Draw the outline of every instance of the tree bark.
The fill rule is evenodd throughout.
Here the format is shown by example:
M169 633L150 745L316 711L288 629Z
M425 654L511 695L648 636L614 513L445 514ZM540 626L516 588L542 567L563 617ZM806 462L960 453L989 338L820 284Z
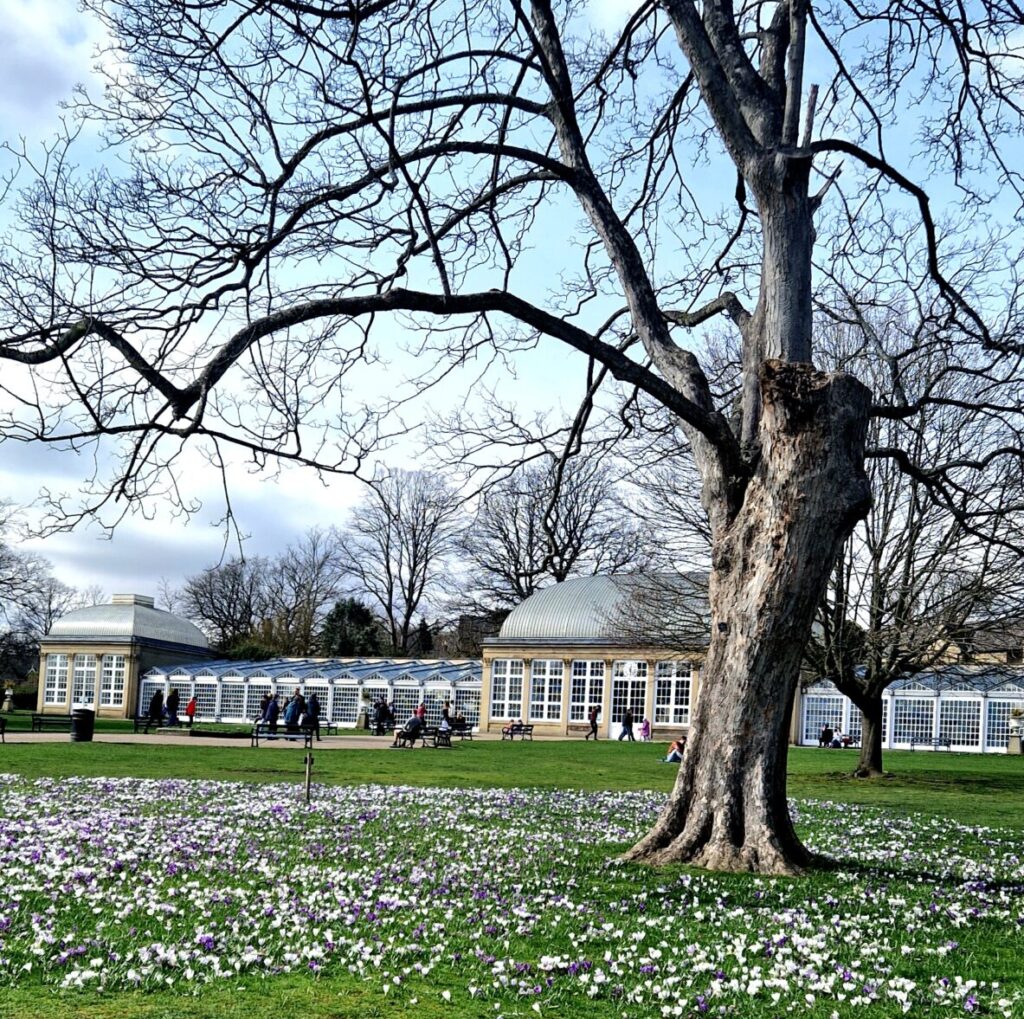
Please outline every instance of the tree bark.
M810 860L792 826L787 804L785 764L791 709L804 641L841 543L871 503L862 457L870 402L869 391L849 375L820 373L808 365L766 360L761 369L760 459L736 518L715 537L710 590L712 633L701 691L675 788L655 827L624 858L653 863L683 862L715 870L795 874Z
M862 715L862 731L860 756L854 775L861 778L879 777L883 775L882 752L883 731L882 718L882 698L880 693L873 696L851 698Z

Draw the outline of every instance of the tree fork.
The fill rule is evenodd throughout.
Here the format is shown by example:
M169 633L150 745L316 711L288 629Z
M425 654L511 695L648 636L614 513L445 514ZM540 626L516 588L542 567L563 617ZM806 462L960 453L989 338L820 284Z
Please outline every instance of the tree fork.
M804 641L840 546L871 503L863 462L871 394L849 374L822 374L809 365L766 360L759 371L763 405L760 432L762 455L736 517L715 536L709 592L712 616L712 634L701 691L676 785L655 827L623 858L656 864L687 863L715 870L795 874L811 859L793 829L786 799L787 738Z

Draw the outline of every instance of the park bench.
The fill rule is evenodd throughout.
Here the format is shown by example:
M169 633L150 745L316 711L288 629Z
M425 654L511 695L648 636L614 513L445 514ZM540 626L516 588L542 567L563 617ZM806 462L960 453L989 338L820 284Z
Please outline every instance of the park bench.
M912 740L910 746L911 751L915 750L917 746L930 747L937 750L941 747L948 751L951 751L951 740L948 738L942 738L936 737L936 738L921 740Z
M305 748L312 749L313 735L313 729L309 727L289 730L284 725L258 721L253 726L251 738L251 747L258 747L260 738L266 740L302 741Z
M451 748L451 731L441 732L438 727L424 726L418 730L415 735L409 735L404 729L395 731L395 740L392 745L393 748L414 747L418 742L421 747L431 746L435 748Z
M451 736L457 736L463 740L473 740L473 731L471 726L467 723L462 725L453 724L451 728Z
M534 726L531 724L513 723L508 726L502 728L501 732L502 736L502 740L514 740L517 736L522 740L532 740Z
M42 732L46 729L57 729L69 732L71 731L72 718L70 714L66 715L48 714L33 713L31 717L31 730L34 732Z
M318 727L311 725L309 726L316 735L318 739L323 733L329 736L334 735L338 735L339 729L338 723L321 717L318 721ZM319 728L319 734L317 734L317 728Z
M147 714L145 715L137 715L133 717L133 732L137 733L141 730L144 734L148 734L151 728L155 731L163 729L175 730L183 728L183 724L180 718L176 726L172 726L167 720L162 719L158 720L154 720Z

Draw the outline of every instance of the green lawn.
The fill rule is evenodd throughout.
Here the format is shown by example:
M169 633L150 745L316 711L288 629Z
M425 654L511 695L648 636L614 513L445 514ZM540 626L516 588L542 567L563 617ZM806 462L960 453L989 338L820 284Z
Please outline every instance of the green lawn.
M344 785L372 782L447 787L535 787L591 790L670 789L676 769L656 761L664 745L605 741L589 743L579 740L535 743L482 741L457 744L451 752L428 749L373 752L316 747L314 773L315 781ZM959 821L982 825L1024 827L1024 758L999 755L965 755L942 752L890 752L884 760L891 776L868 781L848 777L855 762L854 752L796 748L790 749L789 792L794 797L882 806L895 811L956 817ZM302 748L211 747L201 744L178 747L142 744L62 743L8 744L0 750L0 770L32 777L99 776L169 777L264 782L299 781L303 772Z
M1004 834L999 843L978 828L1023 826L1024 758L924 752L887 754L891 777L867 782L847 777L855 761L854 753L801 748L790 753L790 794L799 799L826 801L824 808L800 808L805 836L832 830L851 855L844 876L821 870L794 882L766 882L745 876L696 876L692 885L681 867L665 872L608 866L616 850L605 844L579 844L573 864L540 841L534 849L540 869L559 867L589 889L582 900L619 925L643 921L637 908L672 910L675 895L698 943L710 946L736 934L722 928L717 912L723 897L745 914L756 933L760 912L774 895L779 909L822 911L813 931L828 931L832 911L852 919L858 909L876 910L849 930L877 932L886 963L925 987L945 972L983 981L986 1014L1008 1016L1024 1005L1018 972L1023 934L995 915L947 928L956 953L948 962L934 953L948 935L941 917L927 930L927 902L949 903L975 886L937 876L945 854L987 866L1000 844L1004 862L1017 836ZM304 972L283 973L267 980L247 973L194 988L180 980L173 988L110 992L62 991L31 978L0 989L0 1019L269 1019L285 1013L318 1019L374 1019L413 1009L424 1017L535 1016L530 1000L489 988L487 1000L467 995L465 969L440 957L428 976L403 967L401 993L382 994L377 982L337 966L314 979ZM339 787L367 783L469 789L669 790L676 770L657 761L663 745L568 742L507 743L479 740L444 751L335 750L315 748L315 780ZM207 779L253 783L302 781L302 749L123 744L59 742L0 746L0 771L32 778L115 777ZM575 920L562 926L556 918L543 939L475 941L480 933L449 927L451 944L469 954L485 942L496 955L529 959L584 950L575 940ZM777 1011L768 1001L734 1002L725 1014L742 1019L772 1019L795 1008L809 1019L853 1016L880 1019L899 1014L894 1002L882 1000L863 1007L824 996L806 1009L799 993ZM594 1019L661 1019L654 1002L627 1008L607 995L592 999L568 992L545 999L543 1014L571 1019L583 1011ZM303 849L284 840L264 847L270 858L307 863ZM948 1005L909 1012L939 1019L963 1013L966 992L959 993ZM595 920L596 953L635 943L606 933ZM986 909L1005 881L990 881L961 911L978 902ZM911 909L912 920L887 925L888 909ZM914 814L908 828L889 831L887 817ZM827 802L885 808L877 817ZM413 826L398 858L427 830ZM870 860L871 849L889 840L884 862ZM999 1010L993 1004L1006 992L1013 1003ZM441 836L451 867L455 848ZM838 935L833 950L841 957L845 935ZM77 810L87 834L89 809ZM444 901L424 914L436 918ZM552 879L540 874L538 889ZM909 850L899 859L902 838ZM954 818L948 827L934 818ZM81 794L68 791L70 805ZM83 913L83 929L94 920ZM700 1015L695 1005L682 1014ZM450 1001L439 995L452 987Z

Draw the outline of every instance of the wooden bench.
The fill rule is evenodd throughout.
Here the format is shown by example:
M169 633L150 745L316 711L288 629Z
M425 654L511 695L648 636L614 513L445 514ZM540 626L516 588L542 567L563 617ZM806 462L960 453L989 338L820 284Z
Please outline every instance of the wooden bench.
M951 740L948 738L941 738L938 737L927 740L912 740L910 746L911 751L915 750L917 746L930 747L937 750L941 747L948 751L951 751Z
M318 740L322 734L330 735L338 735L339 729L338 723L324 718L320 718L317 725L309 725Z
M57 729L69 732L71 731L72 718L70 714L66 715L48 714L33 713L31 717L31 731L36 732L42 732L46 729Z
M251 737L251 747L258 747L261 735L265 741L273 740L302 741L305 748L312 749L314 730L310 727L290 730L284 725L259 721L254 724Z
M415 747L417 741L421 747L430 746L436 748L451 748L451 730L444 732L440 731L438 727L424 726L419 729L415 735L409 735L404 729L396 730L392 748Z
M451 729L451 736L457 736L463 740L473 740L473 730L471 726L467 724L461 726L457 725L453 725Z
M141 730L144 734L148 734L151 729L155 730L166 729L179 729L184 727L180 717L177 726L172 726L169 722L162 719L158 720L154 720L148 715L137 715L133 717L133 732L137 733Z
M502 740L514 740L517 736L522 740L532 740L534 726L532 724L514 723L502 728L501 732L502 736Z

